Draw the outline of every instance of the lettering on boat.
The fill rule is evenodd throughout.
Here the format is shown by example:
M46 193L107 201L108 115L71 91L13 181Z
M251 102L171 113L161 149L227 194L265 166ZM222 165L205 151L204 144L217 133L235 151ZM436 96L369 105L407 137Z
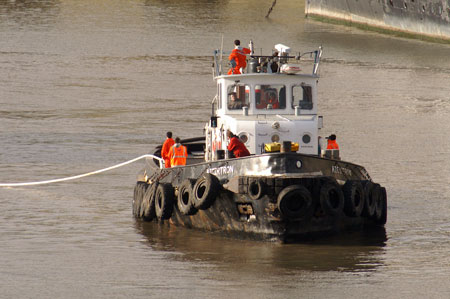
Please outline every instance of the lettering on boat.
M340 174L350 176L352 175L352 171L350 169L336 165L333 165L332 168L332 173L336 174Z
M225 175L234 173L234 166L232 165L226 165L224 166L212 168L209 168L207 169L207 173L209 173L220 176L221 175Z

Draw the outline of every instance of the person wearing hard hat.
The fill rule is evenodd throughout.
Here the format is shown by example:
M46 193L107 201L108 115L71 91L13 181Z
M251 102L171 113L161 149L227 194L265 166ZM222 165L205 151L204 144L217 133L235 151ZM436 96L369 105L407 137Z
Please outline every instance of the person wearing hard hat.
M247 48L244 48L240 46L240 40L235 40L234 43L235 47L232 51L229 57L229 59L232 65L232 68L228 71L228 75L235 74L241 74L241 68L244 70L247 64L246 61L246 54L250 54L251 50Z
M180 139L181 138L177 137L175 139L175 143L170 149L168 154L170 158L171 167L177 166L181 166L186 165L186 161L188 156L187 148L180 143Z
M339 150L339 146L336 141L336 136L337 135L333 134L328 137L327 138L327 149L332 149Z
M161 151L161 157L164 159L165 163L165 168L169 168L171 167L169 153L170 148L175 144L175 142L172 138L172 131L171 133L170 131L166 133L166 137L167 137L163 144Z

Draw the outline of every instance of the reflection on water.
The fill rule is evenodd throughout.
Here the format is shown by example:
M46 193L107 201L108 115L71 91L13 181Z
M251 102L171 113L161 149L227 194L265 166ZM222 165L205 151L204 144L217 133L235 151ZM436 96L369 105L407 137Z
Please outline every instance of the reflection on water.
M238 265L255 267L262 271L277 271L281 268L299 271L328 271L367 272L374 271L384 263L383 258L386 235L385 228L379 228L372 230L351 233L298 244L284 244L267 242L230 239L207 232L203 232L166 224L136 220L135 224L137 231L143 235L148 240L148 244L153 250L177 252L182 255L174 255L175 259L190 261L199 261L215 263L221 266L234 268Z

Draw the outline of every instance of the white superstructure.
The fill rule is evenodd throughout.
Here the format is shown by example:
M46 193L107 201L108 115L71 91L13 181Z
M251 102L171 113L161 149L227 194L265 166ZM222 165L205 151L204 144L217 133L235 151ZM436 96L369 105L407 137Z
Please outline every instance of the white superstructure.
M289 59L294 57L288 55L288 51L279 50L278 55L266 56L251 56L252 58L248 63L248 73L236 75L227 75L223 74L218 52L215 53L214 73L217 84L217 94L213 102L213 115L210 122L206 124L206 142L205 157L206 161L215 160L219 157L217 150L225 151L225 158L228 158L227 149L228 140L227 135L227 130L231 131L241 139L252 154L260 154L264 152L264 144L287 141L300 144L298 152L313 155L318 155L319 147L318 142L319 130L322 126L322 117L317 115L317 90L318 76L317 71L322 49L306 53L314 57L312 73L302 73L297 65L288 64ZM291 49L283 45L277 45L277 49ZM294 58L299 59L300 55Z

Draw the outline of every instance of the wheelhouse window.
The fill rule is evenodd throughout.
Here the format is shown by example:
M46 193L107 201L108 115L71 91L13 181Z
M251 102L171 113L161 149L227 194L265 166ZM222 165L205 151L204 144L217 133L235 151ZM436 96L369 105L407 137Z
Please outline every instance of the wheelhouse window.
M230 86L229 85L227 92L227 105L228 109L233 110L239 110L243 108L241 107L248 107L249 103L250 91L250 87L249 85L239 84L235 84Z
M261 86L256 86L255 91L256 109L286 109L286 89L285 85L259 85Z
M299 86L293 86L292 91L292 108L296 108L294 107L299 105L300 109L307 110L312 110L313 108L312 95L312 87L307 85L301 85Z

